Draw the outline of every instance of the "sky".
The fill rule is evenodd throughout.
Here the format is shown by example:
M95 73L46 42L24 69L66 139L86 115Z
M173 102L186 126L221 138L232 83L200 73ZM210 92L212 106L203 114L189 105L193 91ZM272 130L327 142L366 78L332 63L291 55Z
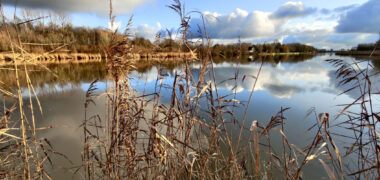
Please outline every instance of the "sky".
M260 43L278 41L284 43L302 43L325 49L348 49L355 46L359 43L373 43L379 39L380 25L380 0L305 0L301 1L275 0L268 1L256 0L182 0L191 17L190 24L191 38L196 39L200 37L197 26L203 24L199 12L204 16L207 31L213 43L236 43L240 36L241 42ZM177 32L180 21L176 13L167 7L174 0L112 0L113 6L113 12L116 18L114 27L110 27L108 14L109 10L109 0L2 0L5 7L5 12L12 13L15 6L19 9L26 8L38 11L45 10L64 12L70 16L74 26L80 26L124 29L129 18L133 14L133 26L135 35L153 40L157 32L168 29L173 32Z

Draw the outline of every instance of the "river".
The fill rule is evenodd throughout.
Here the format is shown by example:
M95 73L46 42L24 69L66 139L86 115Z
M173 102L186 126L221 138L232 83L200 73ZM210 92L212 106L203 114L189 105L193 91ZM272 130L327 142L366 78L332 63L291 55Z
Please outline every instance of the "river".
M287 120L285 133L291 143L302 147L310 140L310 136L303 135L303 132L315 123L315 117L306 117L307 112L313 107L317 113L328 113L336 116L342 108L336 105L351 103L358 95L358 91L353 91L340 95L347 87L339 87L335 72L336 68L324 60L331 59L344 59L349 62L353 59L349 57L340 57L333 54L319 54L315 56L291 56L266 59L262 68L248 112L246 125L250 125L253 120L258 120L259 124L264 125L282 108L290 108L285 114ZM81 165L81 158L83 134L83 130L79 127L84 118L84 111L85 93L92 81L99 78L97 93L101 95L96 99L96 106L91 106L89 114L98 114L103 118L105 110L104 98L101 94L106 90L106 77L105 62L98 63L51 65L47 66L51 72L29 65L30 76L42 106L43 116L37 113L36 120L38 127L54 126L53 128L39 132L39 136L50 140L55 150L67 156L73 164L59 155L54 158L51 175L55 179L81 179L79 174L73 175L76 166ZM216 79L218 90L221 95L227 95L236 92L236 99L243 102L247 101L255 79L246 77L243 82L244 75L256 75L260 67L260 60L251 61L245 60L221 60L215 61L213 65ZM175 73L183 70L183 63L174 65L161 65L146 67L140 67L129 75L132 86L140 92L150 93L155 91L155 86L157 79L164 84L173 84ZM14 91L16 86L13 70L0 69L0 81ZM304 172L304 179L320 179L325 175L323 169L317 170L307 166ZM170 89L163 89L161 94L163 103L169 103L170 95ZM27 102L26 79L22 74L20 78L24 98ZM1 104L9 107L17 101L2 97ZM189 65L196 76L199 71L199 63L195 62ZM380 77L376 75L373 82L376 89L380 89L379 83ZM238 81L224 81L234 77L238 68ZM236 109L238 119L243 116L243 109ZM374 71L379 71L378 61L373 61L375 66ZM345 133L343 129L337 129L336 133ZM345 145L342 141L339 146L343 149ZM17 119L17 115L13 115L12 119ZM332 120L332 124L340 122ZM337 137L338 140L344 140Z

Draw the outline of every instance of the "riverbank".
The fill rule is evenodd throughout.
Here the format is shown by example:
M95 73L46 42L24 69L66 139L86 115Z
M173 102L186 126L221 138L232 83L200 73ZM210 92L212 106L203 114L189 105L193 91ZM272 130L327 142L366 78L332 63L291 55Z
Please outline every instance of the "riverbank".
M66 64L48 64L48 68L57 75L43 71L45 69L38 66L28 66L29 73L20 72L18 77L23 95L24 103L27 107L29 100L27 93L28 81L26 75L30 76L30 80L37 94L43 110L44 116L37 115L37 127L53 126L57 128L41 132L40 138L47 138L56 151L68 156L74 163L73 165L60 159L61 157L50 157L56 165L54 171L47 169L51 174L52 178L75 179L80 179L79 175L67 172L66 169L75 165L79 166L82 162L83 144L84 135L79 127L83 125L83 121L77 120L84 118L84 104L88 87L94 80L98 80L96 94L93 98L96 105L91 104L86 112L89 118L96 114L100 117L105 117L106 102L111 102L103 98L105 93L115 93L111 90L107 91L107 85L114 81L111 77L107 78L106 65L103 63ZM288 120L284 129L287 140L298 147L308 147L310 143L310 137L314 134L307 134L302 137L298 136L311 126L315 119L310 116L306 121L305 114L309 111L309 107L314 107L322 112L330 111L335 112L340 112L339 106L326 107L326 104L335 104L349 101L350 96L337 96L342 90L334 85L330 93L323 92L324 88L314 88L319 86L328 87L338 79L332 74L326 78L319 78L325 76L325 73L335 70L330 64L325 64L326 55L319 54L312 59L295 63L269 64L264 64L257 83L257 87L263 87L252 95L254 100L248 110L237 106L234 111L238 116L247 111L247 125L251 124L252 120L257 120L264 127L284 104L291 104L293 108L283 114ZM130 91L132 95L136 94L137 98L146 97L158 91L160 100L154 101L143 101L144 104L139 107L141 100L136 103L128 101L124 107L132 106L137 108L132 115L152 118L152 107L158 107L156 121L163 120L167 123L171 113L175 116L183 114L183 122L189 122L184 113L187 109L181 108L181 101L186 94L181 90L186 81L180 75L189 67L192 77L198 78L200 62L189 66L180 66L169 69L160 65L147 68L143 71L133 71L127 76L134 91ZM243 80L245 75L256 74L261 66L261 60L257 60L258 63L250 63L244 64L232 60L213 64L215 77L206 78L204 82L212 81L222 93L235 91L228 80L236 76L236 102L243 102L248 100L254 79L249 77ZM168 139L174 137L154 131L147 131L140 124L144 119L132 119L131 122L140 122L133 126L124 126L128 128L136 128L135 133L138 139L143 133L147 132L146 137L152 138L157 134L166 150L170 154L176 155L176 149L184 150L182 141ZM327 176L320 167L310 163L303 171L305 179L314 179L311 177ZM11 89L17 89L17 79L11 71L4 69L0 80ZM196 153L199 148L221 148L204 143L194 144L198 137L195 133L195 138L188 141ZM210 88L201 95L199 102L207 102L199 106L207 111L212 112L208 106L207 95L216 91ZM264 151L259 155L259 168L266 168L261 166L268 157L264 150L269 147L259 146ZM232 130L231 136L237 139L241 127L236 123ZM204 121L194 120L197 126L201 126L203 122L215 122L205 114ZM274 135L269 137L272 143L281 142L283 136ZM229 163L231 154L227 154L225 159L218 155L218 161ZM270 152L282 152L282 143L272 148ZM108 119L102 119L97 127L107 127ZM133 146L139 148L148 143L138 140ZM253 145L246 147L246 140L241 140L242 148L254 149ZM247 129L243 131L242 136L254 139L248 135L252 132ZM143 156L148 153L149 149L143 152L136 150L136 156ZM212 142L210 135L201 134L199 138L208 138L206 142ZM258 142L265 144L270 144L261 136ZM6 107L12 107L15 101L7 101ZM174 101L174 107L169 104L174 98L179 99ZM222 135L215 135L216 139L226 137ZM316 96L324 101L317 101L313 100ZM201 128L216 127L212 124ZM174 86L178 91L171 91ZM179 92L174 97L172 92ZM303 161L303 156L296 160ZM11 116L17 121L19 117ZM106 132L103 128L98 132ZM174 119L174 124L180 120ZM231 106L235 102L228 102ZM346 152L342 147L342 154ZM142 163L137 160L133 163ZM340 57L330 56L335 59ZM33 97L33 103L37 100ZM169 110L172 106L175 110ZM300 124L298 120L305 122ZM261 129L257 135L261 135ZM143 61L135 64L140 65ZM242 121L238 118L237 123ZM194 98L190 94L189 98ZM212 101L212 96L208 101ZM72 145L68 148L68 143Z
M18 54L8 53L0 53L0 66L11 65L15 60L19 62L26 60L27 63L34 64L38 63L39 64L50 64L73 63L82 63L95 62L99 62L107 58L104 54L96 53L69 53L33 54L35 53L27 54L23 54L16 53ZM174 61L180 61L184 59L188 59L193 60L197 58L196 54L188 52L159 52L155 53L131 53L127 54L127 59L132 59L136 61L145 60L157 62Z
M316 53L310 52L290 52L286 53L259 53L260 56L269 56L284 55L313 55Z
M378 50L376 51L340 51L336 52L336 55L347 56L370 56L372 53L372 56L380 56L380 51Z
M34 64L38 63L39 64L61 63L72 63L93 62L99 62L103 59L101 54L97 54L77 53L66 53L38 54L30 53L32 54L6 53L0 53L0 65L4 66L5 65L9 65L13 63L14 61L21 62L25 60L27 63Z

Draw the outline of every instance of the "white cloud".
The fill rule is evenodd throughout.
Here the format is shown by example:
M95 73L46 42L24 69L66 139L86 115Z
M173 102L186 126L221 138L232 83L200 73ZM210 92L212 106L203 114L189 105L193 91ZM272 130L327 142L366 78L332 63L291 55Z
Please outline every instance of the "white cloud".
M160 22L157 22L156 24L158 28L158 29L162 29L162 26Z
M122 22L114 22L112 25L111 22L109 22L108 25L108 29L110 29L112 31L120 30L121 26L122 26Z
M287 34L288 34L285 39L284 37L283 43L298 43L313 44L313 45L318 47L319 42L320 43L324 43L327 38L334 33L334 29L331 25L327 29L325 24L321 22L314 22L309 24L305 23L299 23L289 28Z
M136 30L135 35L135 36L139 37L143 37L151 40L154 39L155 35L158 30L159 29L157 29L146 24L142 24L144 25L139 25Z
M303 31L293 32L284 39L283 43L294 43L298 42L312 45L319 48L330 49L330 48L335 49L350 49L358 44L363 43L372 43L376 41L378 37L376 34L360 33L336 33L333 28L326 29L323 28L315 29L310 28Z
M304 6L302 2L288 2L283 5L277 10L273 13L273 17L278 18L292 18L306 16L315 12L316 10L316 8L308 8Z
M148 25L149 24L143 24L138 26L135 31L135 36L138 37L143 37L152 41L154 41L156 35L158 31L163 31L161 23L158 22L156 23L157 27L153 27Z
M327 42L338 43L345 43L349 44L356 43L360 43L373 42L376 40L377 36L378 35L359 33L346 33L342 34L334 34L328 37Z
M305 7L302 2L288 2L279 7L275 12L268 12L256 11L250 12L240 9L236 9L235 12L228 14L222 14L215 12L204 12L208 34L215 42L222 43L235 43L239 36L243 41L256 43L271 42L275 40L285 43L302 43L314 46L318 48L334 49L349 48L356 46L359 43L366 43L375 42L378 37L374 33L380 31L380 0L371 0L361 5L354 4L330 9L320 9L318 12L316 8ZM196 38L200 37L198 33L198 25L202 25L201 18L191 19L190 25L191 25L192 38ZM307 16L316 13L313 17Z
M315 9L306 7L300 2L288 2L281 6L274 12L264 12L260 11L248 12L244 10L240 9L236 9L236 11L232 13L223 15L218 13L204 12L204 15L207 22L206 24L208 33L211 38L230 39L241 37L242 38L248 38L267 37L279 35L284 30L283 28L289 20L294 18L307 16L315 11ZM191 28L190 30L195 38L199 37L198 30L198 25L202 25L202 21L199 17L191 20L190 24Z
M58 11L71 12L86 12L97 13L103 15L107 15L109 11L109 0L3 0L2 3L6 5L10 5L12 6L16 5L19 7L31 8L40 9L49 9ZM149 2L153 2L155 0L113 0L113 14L123 14L132 12L133 9L139 5Z
M208 33L211 38L216 38L231 39L239 37L248 38L260 36L266 36L275 33L276 27L275 21L270 18L270 13L268 13L257 11L250 13L240 9L237 9L236 11L228 15L221 15L214 13L205 12L204 15L207 22L207 29ZM190 30L194 37L199 37L198 30L198 25L202 25L201 19L196 18L191 20L191 28Z

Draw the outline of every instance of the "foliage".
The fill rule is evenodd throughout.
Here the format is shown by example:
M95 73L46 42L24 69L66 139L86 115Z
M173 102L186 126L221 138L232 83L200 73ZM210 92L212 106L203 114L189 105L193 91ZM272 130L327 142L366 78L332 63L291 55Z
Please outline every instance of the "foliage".
M214 57L233 57L245 55L253 53L254 54L277 53L291 53L295 52L300 53L314 53L317 51L314 47L302 44L297 43L295 44L282 44L278 42L274 42L276 43L272 43L256 44L254 45L250 43L242 43L225 45L219 44L214 45L211 49L211 52ZM253 48L253 52L249 52L250 48Z
M352 103L345 106L339 115L348 119L341 124L354 132L354 137L348 137L355 141L347 154L356 153L358 168L349 174L344 165L344 156L334 140L330 115L326 113L318 113L312 110L307 114L314 116L316 121L305 133L311 134L312 138L306 146L301 148L289 142L285 133L286 111L290 108L282 108L265 124L261 125L256 121L248 122L247 114L265 60L260 59L260 67L256 73L240 76L237 69L234 77L226 80L232 83L234 91L226 95L220 95L215 77L213 56L242 56L251 44L240 43L233 45L216 45L211 48L209 38L203 39L208 44L198 47L203 54L198 72L192 71L186 58L182 71L175 73L173 82L167 85L162 76L157 77L154 88L155 92L151 94L139 93L131 87L129 73L135 69L135 63L126 54L133 51L133 46L148 48L155 47L143 38L130 39L131 18L124 34L102 30L97 33L87 28L74 28L69 25L41 27L38 31L29 29L39 27L34 25L11 23L5 23L2 36L7 37L11 52L15 55L17 47L21 51L34 50L32 46L20 42L45 43L50 45L40 47L43 51L56 49L54 43L70 44L72 40L79 42L65 50L85 52L102 49L107 55L107 85L105 94L106 114L103 120L99 115L90 116L87 109L95 103L97 80L92 83L86 93L84 103L83 140L82 164L75 172L84 174L83 179L266 179L303 179L303 168L312 161L320 163L324 168L330 179L343 179L346 175L358 178L376 179L380 173L378 126L380 117L371 101L378 92L372 92L371 70L367 63L362 70L356 61L350 65L340 60L328 60L337 67L337 76L342 79L339 84L344 85L355 83L345 93L357 88L361 93L360 97ZM33 111L32 95L36 97L37 103L40 107L25 61L23 71L19 70L18 62L14 61L13 65L16 82L16 92L8 92L2 85L1 92L4 96L10 96L18 101L15 105L20 116L14 129L19 130L20 137L10 134L9 117L15 108L5 109L0 120L0 137L2 146L0 153L0 177L7 179L51 179L44 168L47 162L52 163L49 155L55 153L48 140L37 138L34 116L27 116L24 112L25 108ZM157 49L172 51L176 48L193 52L194 45L189 44L186 33L189 28L189 17L180 0L174 0L174 4L169 7L181 17L180 29L183 37L179 44L171 39L159 43ZM288 44L273 43L254 46L258 52L266 53L287 52L315 52L313 47L300 44ZM243 102L237 100L237 80L254 79L247 101ZM20 76L25 76L28 94L29 103L24 105ZM273 146L273 135L279 136L281 149L277 151ZM164 88L171 90L168 94L169 103L162 103ZM348 110L351 106L360 106L360 114ZM112 13L112 1L110 1L110 22L114 20ZM243 110L243 118L235 113L238 108ZM231 134L233 128L238 130L237 134ZM39 31L43 36L39 34L32 34Z
M358 45L356 49L356 50L361 51L370 51L374 50L376 46L375 45L377 44L373 43L370 43L366 44L358 44Z
M104 53L105 45L111 43L111 37L120 40L122 39L122 34L118 32L115 33L109 30L101 28L75 27L70 24L59 25L52 23L45 25L43 23L33 22L29 22L20 24L18 21L5 23L5 26L7 26L8 32L3 28L0 31L0 52L11 52L11 47L7 40L8 33L9 32L12 37L19 37L21 42L28 42L23 44L24 51L35 53L58 52L81 53ZM132 52L148 52L157 51L162 52L179 51L179 44L175 41L171 39L164 39L157 47L150 42L150 40L140 37L129 37L133 46ZM18 52L21 50L17 49L14 51ZM58 48L62 46L65 48Z

